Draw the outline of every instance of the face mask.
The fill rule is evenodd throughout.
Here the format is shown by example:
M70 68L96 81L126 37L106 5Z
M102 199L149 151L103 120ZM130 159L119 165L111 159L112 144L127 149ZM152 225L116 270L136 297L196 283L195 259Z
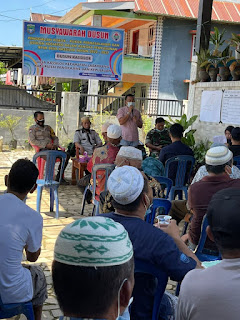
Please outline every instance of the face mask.
M121 319L120 314L120 293L123 286L125 282L126 280L127 282L127 278L125 278L120 286L120 287L118 291L118 307L117 305L118 309L118 312L116 320L117 320Z
M133 300L133 297L131 297L131 299L129 301L128 307L124 310L123 314L118 317L117 320L129 320L130 318L129 310L129 306L130 306Z
M234 173L234 170L232 165L231 170L231 174L233 177Z
M40 126L44 126L44 120L37 120L37 124Z
M135 106L135 102L128 102L127 105L129 107L133 106L134 107Z
M165 131L164 130L163 128L162 130L156 129L156 131L161 132Z

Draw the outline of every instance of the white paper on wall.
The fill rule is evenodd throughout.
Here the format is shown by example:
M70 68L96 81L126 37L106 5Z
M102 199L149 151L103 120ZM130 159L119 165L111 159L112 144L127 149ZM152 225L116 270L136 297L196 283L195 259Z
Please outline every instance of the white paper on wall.
M223 123L230 124L239 124L240 126L240 90L225 90L223 94L222 108L221 115L221 120Z
M204 91L202 92L201 103L200 117L200 121L211 122L219 123L220 121L221 108L222 102L222 98L223 94L222 90L217 90L213 91Z

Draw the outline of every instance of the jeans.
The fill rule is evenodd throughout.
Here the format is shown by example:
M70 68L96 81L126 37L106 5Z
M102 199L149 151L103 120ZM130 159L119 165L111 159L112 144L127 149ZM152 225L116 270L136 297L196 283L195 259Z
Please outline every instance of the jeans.
M122 139L120 143L122 147L123 146L130 146L137 147L139 143L139 141L129 141Z

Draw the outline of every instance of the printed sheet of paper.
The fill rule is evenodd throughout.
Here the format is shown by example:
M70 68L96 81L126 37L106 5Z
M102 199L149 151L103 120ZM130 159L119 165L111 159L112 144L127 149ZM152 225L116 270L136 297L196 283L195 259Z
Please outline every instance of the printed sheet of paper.
M223 93L222 90L217 90L215 91L204 91L202 92L201 103L200 117L200 121L210 122L214 122L219 123L220 121L220 114L222 101L222 97Z
M222 108L221 116L221 120L223 123L232 124L239 124L240 126L240 90L225 90L223 95Z

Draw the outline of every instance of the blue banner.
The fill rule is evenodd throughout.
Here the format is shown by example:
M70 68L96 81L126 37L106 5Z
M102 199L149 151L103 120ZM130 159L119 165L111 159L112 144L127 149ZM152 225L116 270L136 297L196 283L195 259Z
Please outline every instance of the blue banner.
M124 42L124 30L116 29L93 27L74 25L28 22L24 22L24 39L23 62L23 74L28 75L51 77L86 79L95 79L109 81L121 81L122 77L123 48Z

